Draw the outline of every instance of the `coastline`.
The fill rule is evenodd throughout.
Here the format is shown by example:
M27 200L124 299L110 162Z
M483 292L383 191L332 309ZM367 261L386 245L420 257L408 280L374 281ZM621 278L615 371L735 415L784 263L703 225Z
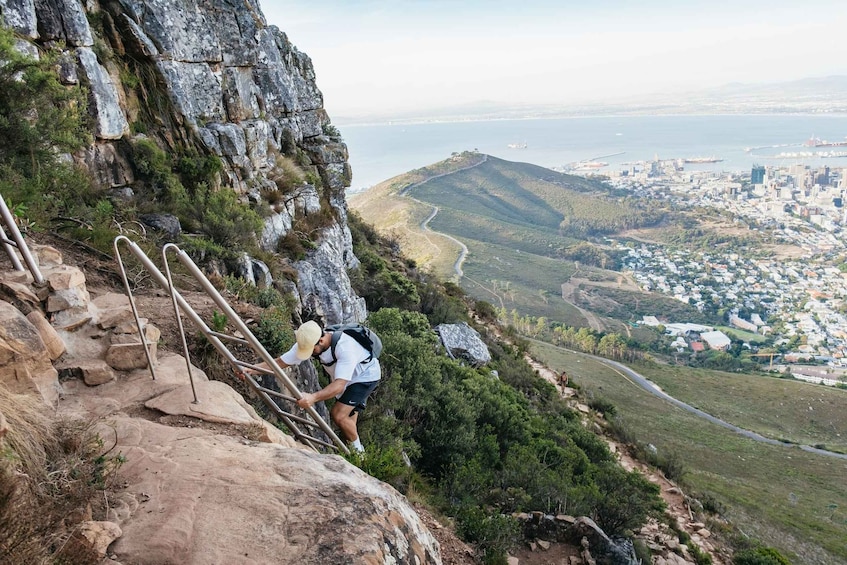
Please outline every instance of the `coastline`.
M847 157L779 156L773 151L745 152L746 148L772 148L778 146L800 146L813 135L823 139L842 140L847 136L847 114L791 113L724 113L694 114L574 116L567 117L453 121L349 126L341 130L349 151L353 177L350 191L359 192L395 176L448 158L453 152L476 151L506 160L524 162L552 169L604 155L620 154L620 158L602 159L609 164L598 172L615 171L629 163L706 156L715 156L720 162L686 165L693 171L737 172L748 171L755 164L807 164L819 167L823 162L832 167L847 167ZM519 150L508 147L518 142L527 146Z

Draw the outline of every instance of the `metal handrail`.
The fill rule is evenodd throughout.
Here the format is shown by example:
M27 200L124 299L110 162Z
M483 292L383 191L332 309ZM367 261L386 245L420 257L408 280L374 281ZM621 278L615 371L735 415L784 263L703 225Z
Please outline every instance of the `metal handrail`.
M0 226L0 240L16 271L23 271L24 269L15 251L15 247L19 251L31 274L36 285L44 285L45 280L24 239L11 212L1 194L0 197L0 218L2 218L2 222L12 235L13 239L8 238L4 229Z
M182 320L176 298L176 294L171 272L167 259L167 249L174 244L168 243L162 248L162 258L166 271L168 286L167 288L172 300L174 312L178 325L179 333L181 338L185 360L193 395L193 403L199 403L192 373L189 353Z
M171 294L175 309L193 391L194 386L184 331L178 309L182 311L198 328L221 355L241 373L241 368L252 368L273 376L291 393L293 401L302 398L302 394L237 314L186 253L173 244L166 244L162 252L168 276L164 275L137 244L125 236L121 235L114 239L114 248L123 279L144 346L151 372L155 380L153 365L123 264L120 258L118 244L122 241L156 281ZM212 330L178 292L172 283L167 258L167 251L173 251L179 260L239 331L244 338L232 338ZM316 444L337 449L346 454L350 450L312 406L305 409L313 422L281 409L270 396L278 393L262 386L249 374L243 373L248 384L297 438L316 450ZM249 345L271 369L266 369L238 360L221 340L219 336ZM313 427L319 428L335 443L331 444L305 434L295 425L294 421ZM194 401L199 402L195 392Z

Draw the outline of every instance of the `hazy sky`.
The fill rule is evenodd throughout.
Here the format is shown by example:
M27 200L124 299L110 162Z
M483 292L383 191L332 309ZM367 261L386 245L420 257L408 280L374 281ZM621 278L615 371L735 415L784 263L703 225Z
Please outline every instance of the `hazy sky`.
M510 103L575 103L607 100L656 92L681 92L733 82L762 83L847 73L844 38L847 34L847 0L646 0L639 2L620 0L470 0L259 0L267 19L286 33L297 48L311 57L329 116L342 117L486 101Z

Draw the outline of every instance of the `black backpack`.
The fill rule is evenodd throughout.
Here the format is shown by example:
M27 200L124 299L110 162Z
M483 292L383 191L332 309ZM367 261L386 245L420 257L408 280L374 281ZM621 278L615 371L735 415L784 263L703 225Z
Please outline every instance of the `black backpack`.
M364 348L370 353L369 357L361 363L367 363L380 356L383 347L381 340L377 334L368 328L358 323L350 323L346 324L336 324L325 327L325 331L332 331L331 345L330 349L332 357L332 361L327 363L321 363L325 366L329 366L334 365L337 361L335 350L338 342L342 334L346 334L353 338Z

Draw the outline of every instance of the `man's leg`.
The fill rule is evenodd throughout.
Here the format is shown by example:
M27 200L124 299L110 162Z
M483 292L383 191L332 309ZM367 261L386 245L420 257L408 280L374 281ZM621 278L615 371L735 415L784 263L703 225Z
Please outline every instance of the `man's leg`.
M333 406L331 412L332 419L341 431L346 441L350 442L355 441L358 437L357 427L358 413L353 406L348 405L338 401Z
M349 385L333 406L331 413L332 419L340 429L346 441L351 442L355 450L362 452L363 448L359 439L357 427L358 413L365 408L368 397L376 387L379 381L365 383L357 383Z

